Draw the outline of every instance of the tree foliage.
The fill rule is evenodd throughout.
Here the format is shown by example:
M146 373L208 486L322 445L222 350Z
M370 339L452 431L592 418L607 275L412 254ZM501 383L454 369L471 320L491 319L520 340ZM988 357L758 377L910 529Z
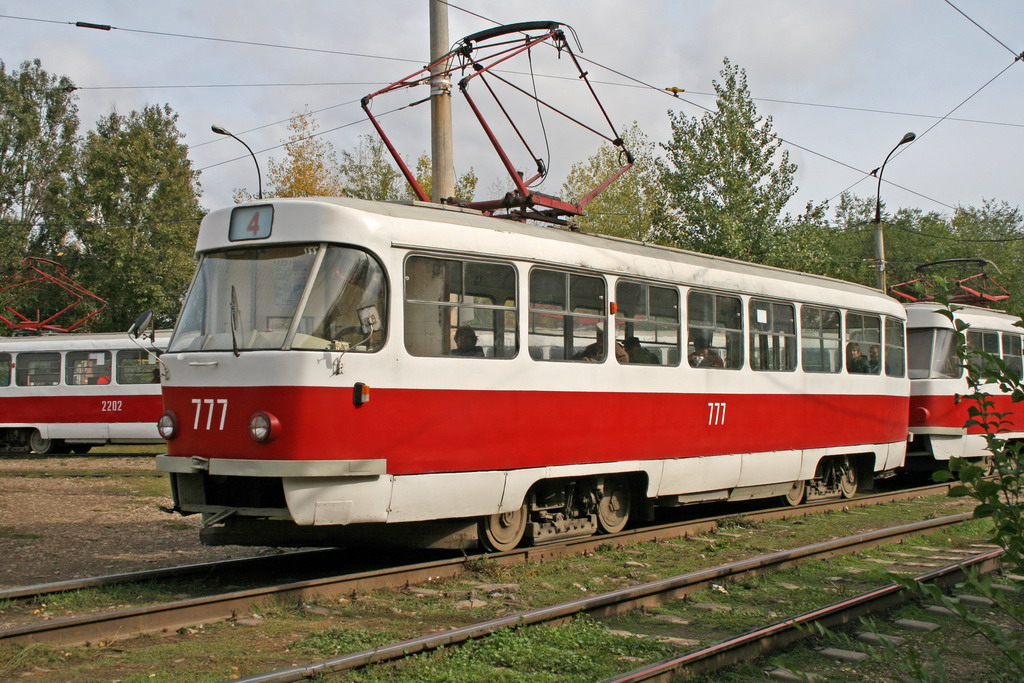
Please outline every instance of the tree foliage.
M192 254L201 210L198 203L199 186L176 124L176 116L169 107L149 106L125 115L111 113L83 138L78 134L79 122L71 80L47 73L36 59L9 73L0 62L0 265L9 277L20 271L23 258L30 255L53 260L66 268L68 276L109 302L108 308L89 325L92 330L123 330L144 308L154 308L162 324L171 324L193 270ZM45 318L73 301L49 294L19 298L17 308L30 317ZM58 319L60 325L74 320Z
M377 201L387 201L416 199L416 195L394 163L384 143L375 135L361 135L354 148L336 152L332 144L319 136L319 126L312 113L306 112L294 116L289 123L290 135L284 146L286 155L283 161L269 160L268 190L264 195L270 197L346 196ZM455 197L467 200L472 199L478 180L472 169L456 179ZM424 154L419 157L413 170L418 181L429 196L431 187L431 158ZM235 201L248 201L254 197L246 191L240 189L235 192Z
M177 116L168 106L149 106L126 115L113 113L99 121L95 131L88 132L81 153L81 163L73 194L74 231L81 260L76 279L109 301L108 310L103 313L102 328L124 330L146 307L154 310L161 325L172 325L195 266L192 258L200 217L198 173L193 170L176 124Z
M477 184L479 179L472 167L467 173L456 177L454 192L453 196L460 200L471 201L474 197ZM414 172L415 177L427 196L432 196L432 160L430 156L424 153L418 158ZM411 199L417 199L415 193L410 185L403 180L406 198Z
M638 240L648 239L654 224L665 212L663 188L661 182L662 166L656 154L656 148L635 122L621 134L625 146L633 155L634 165L587 206L585 215L576 220L582 230ZM603 144L595 155L573 165L562 188L562 197L576 203L625 164L621 149L611 144Z
M268 196L285 197L342 196L346 194L343 173L332 146L317 135L319 125L311 113L307 112L292 117L289 123L290 138L284 145L286 158L279 162L271 159L268 164Z
M796 166L789 162L788 152L780 151L782 142L772 133L772 120L759 115L748 91L745 71L725 60L721 81L714 81L718 109L698 119L669 111L672 133L671 141L663 145L667 155L668 167L662 178L670 211L668 218L655 233L661 241L707 253L762 262L770 252L779 231L779 219L786 204L796 191L793 181Z
M53 76L42 69L39 59L22 63L19 69L9 71L0 61L0 268L9 273L17 269L23 256L29 253L44 255L52 251L57 241L50 233L45 223L67 191L75 161L79 120L72 94L74 87L69 78Z

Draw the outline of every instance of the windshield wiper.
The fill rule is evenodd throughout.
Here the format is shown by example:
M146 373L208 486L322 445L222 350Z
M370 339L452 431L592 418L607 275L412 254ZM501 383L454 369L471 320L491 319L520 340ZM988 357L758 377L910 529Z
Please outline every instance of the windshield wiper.
M240 314L237 297L236 289L234 285L231 286L230 313L230 324L232 343L232 348L233 352L236 357L240 356L240 350L237 343L236 335L236 331L240 325Z

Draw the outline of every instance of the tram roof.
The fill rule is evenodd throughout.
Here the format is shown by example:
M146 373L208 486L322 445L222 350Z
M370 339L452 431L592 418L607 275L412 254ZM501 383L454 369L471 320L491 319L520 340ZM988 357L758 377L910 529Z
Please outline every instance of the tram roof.
M371 232L383 227L380 218L391 218L387 238L389 246L507 258L523 258L530 261L666 280L678 279L673 264L682 264L692 271L694 285L750 291L749 282L759 279L825 288L833 292L852 295L863 302L874 300L873 308L883 301L891 303L892 314L899 315L903 307L894 299L871 287L843 280L632 240L486 216L476 211L419 202L378 202L349 198L314 197L310 198L285 198L243 205L273 204L282 217L299 220L305 219L307 228L313 223L310 212L340 210L349 222L361 215L362 223ZM205 218L196 253L229 247L256 246L256 241L228 243L226 227L230 211L238 207L230 207L212 212ZM330 233L334 229L325 226L320 233L314 228L291 238L279 234L270 242L349 241ZM459 231L424 230L423 222L479 229L511 238L504 240L487 240ZM736 283L748 282L746 288L721 283L723 273ZM533 240L544 240L546 246L527 248Z
M968 324L973 328L995 330L1020 334L1024 333L1015 323L1021 321L1019 317L1005 311L971 305L955 304L953 308L954 316ZM940 312L945 308L942 304L934 302L916 302L906 304L908 315L908 327L913 328L921 327L944 328L953 329L953 322Z

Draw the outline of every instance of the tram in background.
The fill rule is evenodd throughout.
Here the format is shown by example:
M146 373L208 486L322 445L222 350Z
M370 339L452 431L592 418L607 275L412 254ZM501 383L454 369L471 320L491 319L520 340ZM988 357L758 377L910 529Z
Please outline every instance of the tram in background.
M203 515L205 544L339 545L367 537L406 543L499 549L621 529L632 517L650 517L655 509L699 502L779 497L794 505L808 498L851 495L904 464L909 404L903 306L876 290L847 282L558 228L506 221L451 207L312 198L260 201L210 213L202 223L197 244L198 268L162 364L165 370L160 428L169 448L156 465L170 475L176 511Z
M909 427L913 439L908 450L907 469L925 472L947 467L951 457L982 461L990 455L981 425L964 426L970 421L969 408L978 406L976 401L964 398L970 391L967 375L957 354L958 337L952 320L942 312L945 308L935 302L906 303L908 315L908 355L911 396ZM1023 377L1022 329L1017 324L1021 318L998 310L962 304L953 306L954 319L967 324L966 341L974 355L973 361L983 373L988 361L977 352L1002 360L1007 374L1020 381ZM1024 438L1024 417L1018 404L995 384L985 384L981 389L990 393L994 411L1004 414L999 437L1007 440Z
M96 445L161 443L156 423L162 411L158 355L166 346L171 333L163 330L144 342L135 342L123 333L96 334L86 333L48 333L0 337L0 453L22 453L30 451L43 455L62 453L85 453Z

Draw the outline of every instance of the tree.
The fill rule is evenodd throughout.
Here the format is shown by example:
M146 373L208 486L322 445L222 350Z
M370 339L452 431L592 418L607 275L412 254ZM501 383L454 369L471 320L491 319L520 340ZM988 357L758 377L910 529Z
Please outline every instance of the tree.
M414 173L417 181L428 197L432 195L432 161L430 156L424 153L418 158ZM474 197L478 179L472 167L467 173L457 177L454 190L454 196L460 200L471 201ZM407 199L418 199L410 185L406 182L404 186Z
M394 200L408 198L405 189L405 181L400 171L396 169L384 143L375 136L367 134L359 137L355 150L342 150L340 167L348 194L362 199L381 201Z
M79 262L74 271L76 279L110 303L96 327L111 330L124 330L144 308L153 308L160 325L172 324L194 269L192 257L202 211L199 202L198 172L193 170L176 124L178 116L167 106L148 106L125 116L113 113L99 121L95 131L88 132L82 149L80 171L72 195L72 214L78 214L75 229Z
M307 112L294 116L289 123L291 134L285 145L286 159L280 162L271 159L269 163L268 189L264 196L274 197L347 196L370 200L387 201L417 198L400 172L396 169L384 143L374 135L360 135L354 149L340 151L340 162L332 144L319 137L319 126L312 114ZM455 196L461 199L472 199L478 178L471 170L456 180ZM417 179L429 195L431 180L430 156L424 154L418 159L415 170ZM236 202L249 201L254 197L243 189L235 192Z
M655 147L635 122L621 135L626 147L633 155L634 165L585 207L586 214L578 219L577 224L582 230L638 240L647 240L656 220L664 214L664 191L661 184L662 166L655 152ZM576 203L626 163L620 148L610 144L603 144L596 153L584 161L573 165L563 185L562 197Z
M333 147L317 135L318 124L310 112L306 112L292 117L288 127L292 133L285 146L286 158L283 162L269 161L268 183L269 187L268 196L285 197L333 196L344 196L346 193L342 170L338 163Z
M670 216L655 232L658 238L669 243L708 253L761 262L769 254L783 208L796 191L793 181L796 166L790 163L787 152L780 152L781 142L772 131L772 119L758 114L749 94L745 72L725 59L721 82L714 81L718 111L706 113L700 120L671 112L672 140L664 145L670 166L661 178L669 199Z
M48 224L62 195L66 192L75 163L79 119L73 97L74 86L68 78L51 75L42 69L39 59L22 63L18 70L9 72L0 60L0 269L13 273L27 253L46 254L51 252L64 240L61 227Z

